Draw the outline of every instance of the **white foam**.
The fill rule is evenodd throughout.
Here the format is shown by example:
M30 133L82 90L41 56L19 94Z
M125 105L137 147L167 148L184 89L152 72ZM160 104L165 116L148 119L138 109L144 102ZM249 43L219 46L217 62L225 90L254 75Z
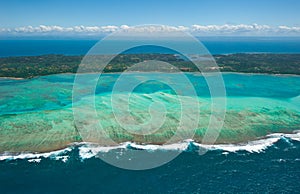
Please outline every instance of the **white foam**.
M276 133L270 134L266 136L266 138L245 143L235 144L224 144L210 145L206 145L194 143L193 144L199 147L201 147L210 150L222 150L228 152L246 151L252 153L257 153L261 152L265 150L269 147L271 146L279 140L283 138L288 138L296 141L300 141L300 131L294 131L296 132L292 134Z
M185 141L177 143L170 144L156 145L151 144L143 145L134 143L130 143L129 146L130 146L137 149L148 150L153 150L151 151L160 150L173 150L173 151L177 150L182 151L187 150L187 149L189 145L193 140L185 140Z
M67 155L63 155L65 156L57 156L56 155L55 160L60 160L65 163L66 163L69 158L69 156Z
M270 138L253 141L247 142L249 143L233 144L226 144L208 145L194 143L196 146L204 148L208 150L222 150L228 152L246 151L252 153L256 152L257 153L264 151L266 149L271 146L275 143L281 138L279 137L270 137Z
M62 161L67 160L64 158L60 158L62 154L64 154L73 150L69 147L64 149L50 152L46 153L20 153L16 155L16 154L9 153L7 152L1 155L0 156L0 161L3 160L8 160L25 159L30 159L27 161L32 162L40 162L42 158L53 158L58 160L62 159Z
M37 159L29 159L28 162L32 162L39 163L41 160L41 158Z
M130 142L126 142L119 145L113 146L101 146L89 143L84 143L84 145L80 146L79 149L79 155L82 159L86 159L91 158L95 156L99 153L106 153L112 150L119 149L123 148L124 149L128 147L129 143Z
M300 131L295 131L295 133L291 134L285 134L284 136L291 139L296 141L300 141Z
M296 131L291 134L275 133L267 135L264 139L250 141L246 143L232 144L221 144L209 145L197 143L190 139L185 140L181 142L170 144L159 145L149 144L140 144L132 142L125 142L121 144L114 146L102 146L86 142L76 143L72 144L71 147L56 151L45 153L21 153L17 155L9 153L5 153L0 156L0 161L5 160L28 159L29 162L40 162L44 158L51 158L56 160L60 160L65 163L69 158L67 153L72 151L74 146L78 146L79 152L79 157L83 159L91 158L95 156L100 153L106 153L118 149L135 149L153 151L159 150L180 151L185 151L189 148L189 144L199 148L203 148L207 150L222 150L225 156L231 152L246 151L252 153L258 153L262 152L275 143L281 139L291 139L296 141L300 141L300 131Z
M90 146L88 144L84 146L79 148L80 152L80 157L84 159L90 158L95 156L100 153L106 153L112 150L123 148L124 149L136 149L152 151L161 150L171 150L186 151L190 143L199 148L203 148L209 150L220 150L225 151L221 154L227 155L231 152L246 151L250 153L259 153L264 151L278 141L283 138L288 138L299 141L300 139L300 132L294 134L290 134L276 133L267 135L264 139L257 140L244 143L234 144L219 144L211 145L196 143L193 140L189 139L178 143L170 144L159 145L147 144L144 145L131 142L128 142L115 146L106 147L94 145Z
M95 156L100 153L106 153L113 150L120 149L135 149L152 151L161 150L178 150L183 151L187 149L189 144L191 140L187 140L179 143L160 145L148 144L142 145L144 144L139 144L132 142L127 142L114 146L101 146L94 144L86 143L86 144L79 147L79 155L82 159L86 159L91 158Z

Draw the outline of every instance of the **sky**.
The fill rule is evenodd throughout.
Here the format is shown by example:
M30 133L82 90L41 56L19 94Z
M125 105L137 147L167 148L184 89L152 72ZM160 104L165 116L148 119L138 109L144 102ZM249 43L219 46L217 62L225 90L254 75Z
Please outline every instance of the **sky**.
M244 33L243 30L251 28L251 26L257 30L251 33L258 35L256 31L268 26L268 30L265 28L262 34L290 33L294 35L300 34L300 0L87 0L83 1L69 0L0 0L0 33L18 33L30 33L30 29L26 31L28 26L34 29L31 33L43 32L43 30L39 30L40 26L44 26L49 27L48 32L55 26L70 29L65 31L72 32L71 28L78 26L87 27L97 27L114 26L119 28L123 25L130 26L146 24L160 24L172 26L184 26L190 31L195 31L195 26L198 26L197 32L202 32L209 29L215 33L218 31L231 28L239 31L233 33ZM258 28L252 26L253 25L262 26ZM55 28L58 34L59 29Z

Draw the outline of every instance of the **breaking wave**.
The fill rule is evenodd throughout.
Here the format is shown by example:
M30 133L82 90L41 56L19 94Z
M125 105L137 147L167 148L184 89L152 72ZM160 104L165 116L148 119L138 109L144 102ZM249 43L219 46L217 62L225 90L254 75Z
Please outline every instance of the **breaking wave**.
M177 151L194 152L199 150L204 149L208 151L218 150L223 151L223 154L236 153L241 151L245 151L251 153L260 153L266 151L270 147L275 145L279 140L283 140L289 143L289 145L292 145L291 141L300 141L300 130L290 134L278 133L268 134L265 138L247 142L248 143L228 144L222 144L208 145L197 143L190 139L180 142L172 144L160 145L155 145L149 144L143 145L132 142L125 142L116 146L101 146L87 142L75 143L64 149L45 153L34 153L26 152L15 154L7 152L0 154L0 161L13 160L23 159L29 162L35 162L39 163L42 159L49 158L54 160L58 160L63 162L67 162L70 157L70 153L76 149L78 150L78 156L82 161L86 159L92 158L96 156L101 153L106 153L110 152L114 150L122 150L126 151L133 150L145 150L150 152L161 151Z

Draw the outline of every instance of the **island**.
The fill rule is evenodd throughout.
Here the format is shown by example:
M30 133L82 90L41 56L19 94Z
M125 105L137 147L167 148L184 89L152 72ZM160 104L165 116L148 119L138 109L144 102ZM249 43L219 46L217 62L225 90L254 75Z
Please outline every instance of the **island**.
M291 74L300 75L300 54L269 54L265 53L255 54L237 53L239 54L213 55L213 56L218 66L218 70L224 72L260 73L275 74ZM65 73L76 73L84 55L74 56L51 54L50 55L30 56L0 57L0 77L29 78L46 75ZM146 54L121 54L117 56L107 65L103 71L105 73L122 72L124 71L134 64L150 60L155 60L167 62L176 67L181 71L188 72L195 72L199 70L192 62L181 57L176 54L168 54L148 53ZM95 72L96 70L89 66L85 72ZM172 69L162 69L166 72L172 72ZM213 69L207 69L207 71L211 71Z
M100 146L113 146L130 142L142 145L157 145L179 143L183 140L191 139L196 143L202 144L210 121L212 100L209 89L203 76L192 62L175 54L122 54L114 57L104 69L104 73L96 83L94 73L75 75L79 66L83 68L84 72L94 72L93 66L82 62L84 56L51 55L33 56L7 57L0 58L0 77L6 77L25 78L27 80L0 79L0 153L47 152L63 149L78 143L94 143ZM226 115L222 129L214 144L240 144L265 139L269 142L270 134L277 133L292 134L299 130L300 122L300 84L300 76L273 76L273 74L300 74L300 54L231 54L227 55L213 55L218 65L217 69L207 69L207 71L235 72L222 74L226 88ZM180 73L171 73L175 70L168 66L158 69L167 73L155 72L132 72L124 84L143 82L132 91L125 88L113 89L122 72L128 70L134 64L150 60L165 61L183 71L189 72L184 75L190 80L190 85L197 93L196 97L187 91L188 85L183 81ZM151 125L163 120L163 124L156 132L149 134L133 133L123 128L116 119L111 105L117 108L116 112L122 113L120 119L127 120L131 114L139 124L130 127L135 132L141 131L140 124L147 123L154 119ZM165 106L165 120L158 114L149 115L149 108L154 102L158 102ZM181 113L181 103L186 104L184 121L189 125L179 132L177 129L182 120ZM131 112L123 114L124 101L129 93L130 97L129 104ZM88 86L95 86L95 94L88 91ZM159 113L161 106L152 106L153 110ZM74 80L79 77L84 81L73 84ZM200 122L191 122L198 117ZM167 80L168 85L159 80ZM176 86L176 92L170 86ZM97 114L90 116L95 110ZM144 71L152 70L145 67ZM142 80L151 80L146 83Z

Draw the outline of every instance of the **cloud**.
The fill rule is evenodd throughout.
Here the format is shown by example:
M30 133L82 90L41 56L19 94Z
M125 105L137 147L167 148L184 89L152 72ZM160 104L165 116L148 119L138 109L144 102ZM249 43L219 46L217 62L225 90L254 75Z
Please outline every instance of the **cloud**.
M279 26L278 29L279 32L284 33L288 33L292 32L295 33L300 34L300 27L293 27L283 26Z
M192 28L194 30L207 31L205 32L212 31L230 32L239 31L253 31L262 30L266 30L270 29L270 26L266 25L260 25L256 24L248 25L243 24L235 25L230 25L227 24L223 25L209 25L205 26L197 25L193 25Z
M243 24L235 25L230 25L227 24L223 25L192 25L191 30L192 32L197 33L202 33L221 34L219 35L226 34L239 34L251 33L255 34L264 32L268 32L272 31L272 28L270 26L266 25L260 25L256 24L248 25Z
M49 26L41 25L37 27L35 27L29 26L2 30L2 32L6 32L4 31L15 33L47 33L66 32L85 33L108 33L113 32L119 29L119 27L117 26L85 26L81 25L81 26L68 27L54 26Z
M218 35L222 36L231 35L237 35L241 36L245 35L249 36L268 35L274 36L275 35L287 35L300 36L300 27L296 26L277 26L273 27L268 25L250 24L252 25L245 24L241 24L233 25L229 24L219 25L203 25L195 24L191 26L168 26L164 25L160 26L144 26L137 28L137 29L127 25L115 26L116 25L98 26L82 26L84 25L69 27L64 27L56 25L49 26L45 25L36 26L36 27L31 26L27 26L14 28L0 28L0 36L32 36L36 35L41 36L53 35L60 36L74 36L78 35L89 36L105 35L120 30L131 32L166 32L181 31L188 32L194 35L201 35L205 36Z

